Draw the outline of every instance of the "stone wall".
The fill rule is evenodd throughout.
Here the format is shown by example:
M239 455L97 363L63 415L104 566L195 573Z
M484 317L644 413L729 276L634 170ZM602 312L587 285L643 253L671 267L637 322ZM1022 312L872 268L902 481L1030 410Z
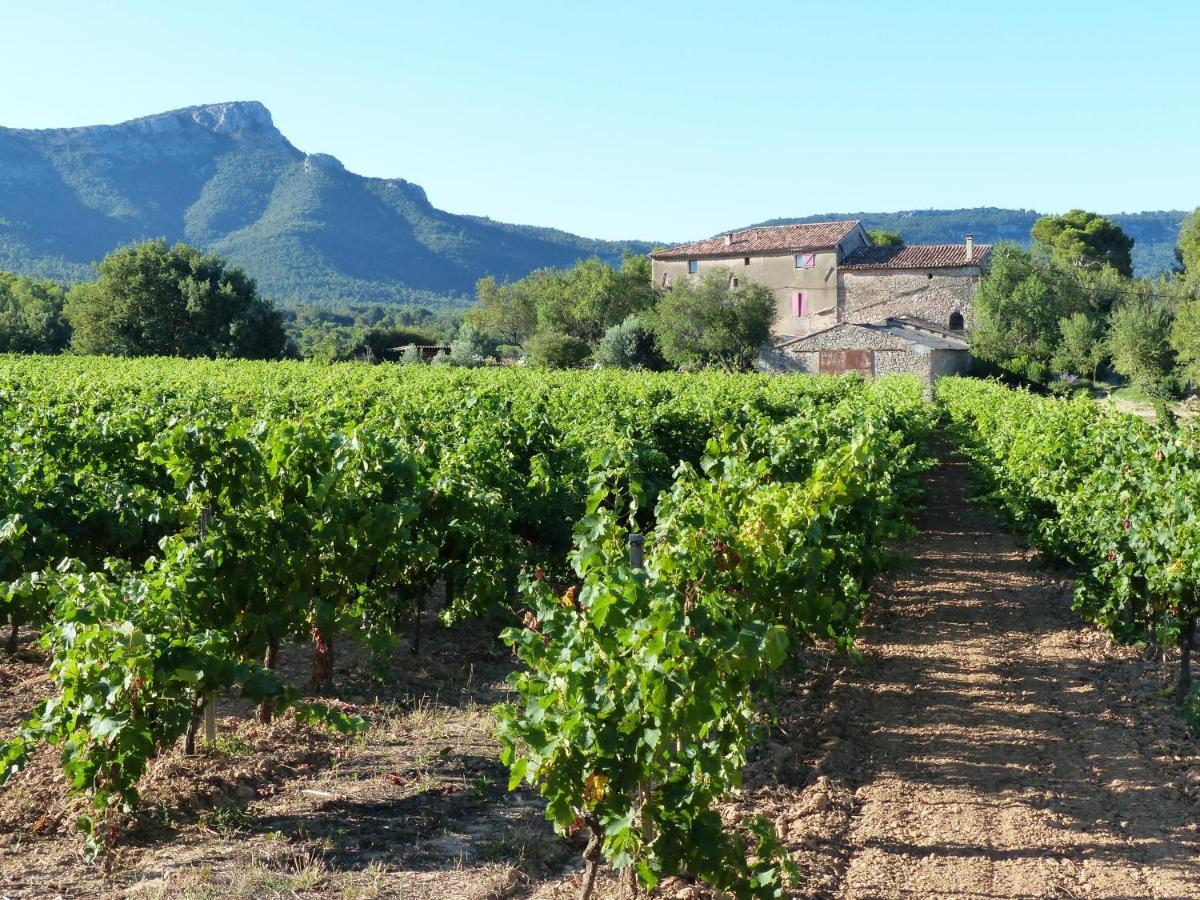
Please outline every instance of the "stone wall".
M970 367L970 352L964 349L935 349L923 344L907 340L881 330L849 324L843 324L784 346L764 350L757 366L762 371L777 373L797 372L820 374L820 352L831 350L873 350L874 377L903 374L915 376L924 383L931 394L934 380L945 375L966 374Z
M931 370L931 355L914 351L876 350L874 354L874 374L876 378L892 375L912 375L931 388L935 376ZM801 373L816 375L820 372L820 350L790 353L777 351L765 352L759 362L759 370L776 374Z
M790 345L765 351L760 358L759 369L772 372L803 372L817 375L820 370L820 352L831 350L873 350L875 377L891 374L914 374L929 383L931 373L931 355L928 347L910 342L877 329L860 327L853 324L843 324L806 337Z
M852 324L844 323L806 337L791 345L785 345L784 349L794 353L824 350L856 349L893 350L908 351L912 345L906 341L879 329L862 327Z
M758 358L755 363L755 369L760 372L771 374L805 373L809 371L804 360L800 359L798 355L773 346L768 345L763 347Z
M971 357L969 351L963 350L933 350L931 354L931 375L934 380L947 375L968 375L971 369Z
M970 326L970 307L980 279L979 267L964 267L955 269L913 270L840 270L838 277L839 318L846 322L877 322L891 317L910 316L948 327L952 313L963 315L965 325Z
M929 348L915 347L911 350L874 350L874 371L876 379L890 375L907 375L914 376L925 385L927 394L931 397L934 382L939 378L948 375L966 374L971 366L969 352L964 350L935 350L920 352ZM809 350L789 353L785 350L769 349L764 351L758 362L758 370L774 374L799 373L813 375L819 374L819 350Z

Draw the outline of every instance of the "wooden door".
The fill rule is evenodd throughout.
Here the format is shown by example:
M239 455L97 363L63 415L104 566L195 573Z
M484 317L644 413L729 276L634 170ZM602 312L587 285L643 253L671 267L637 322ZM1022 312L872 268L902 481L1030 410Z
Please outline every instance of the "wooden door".
M874 355L871 349L857 349L855 350L824 350L819 352L819 374L839 375L853 372L859 374L868 379L874 378Z

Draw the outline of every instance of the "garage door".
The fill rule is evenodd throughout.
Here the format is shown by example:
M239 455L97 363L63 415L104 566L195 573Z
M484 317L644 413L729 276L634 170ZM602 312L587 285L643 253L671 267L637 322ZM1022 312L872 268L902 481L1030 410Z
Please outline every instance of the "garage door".
M869 379L874 376L874 355L871 349L859 349L857 350L824 350L819 352L819 373L824 374L836 375L850 373L857 373Z

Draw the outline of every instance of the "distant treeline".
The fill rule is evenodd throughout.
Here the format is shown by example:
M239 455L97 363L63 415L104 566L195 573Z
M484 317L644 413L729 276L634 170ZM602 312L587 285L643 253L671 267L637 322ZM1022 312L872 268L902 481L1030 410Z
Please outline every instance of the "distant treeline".
M255 281L222 258L187 245L155 240L125 246L109 254L98 266L96 280L67 285L48 279L0 272L0 352L53 354L65 352L122 356L168 356L265 359L296 357L333 361L359 358L373 361L385 358L394 348L415 343L446 343L452 336L462 315L425 308L357 304L328 308L303 305L281 310L260 296Z

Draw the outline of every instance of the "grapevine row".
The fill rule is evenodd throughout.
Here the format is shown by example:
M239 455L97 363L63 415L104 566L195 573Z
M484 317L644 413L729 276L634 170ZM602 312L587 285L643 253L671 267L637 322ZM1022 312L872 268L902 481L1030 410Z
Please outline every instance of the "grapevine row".
M312 641L314 665L310 690L329 686L333 637L343 633L382 650L410 625L436 584L445 590L444 618L501 613L523 601L527 627L508 633L529 668L520 685L528 706L500 712L506 755L514 769L548 794L550 816L561 829L603 823L593 854L636 869L647 884L670 872L693 872L738 891L754 882L765 891L787 869L769 828L748 823L760 846L758 868L748 868L743 845L723 835L712 804L735 786L786 650L812 640L850 641L883 543L901 530L928 412L914 385L828 380L586 373L462 372L284 364L0 358L0 613L9 624L40 629L58 694L40 706L0 757L6 779L20 769L40 743L56 744L74 788L92 797L93 812L80 821L95 846L118 811L137 805L137 782L149 759L182 738L191 743L206 699L233 691L258 703L264 719L286 709L345 730L362 724L304 697L273 668L282 641ZM570 652L554 659L579 675L599 645L655 700L627 710L604 757L580 763L570 722L541 719L557 750L540 749L525 726L549 680L536 648L562 648ZM632 702L613 671L575 712L602 717L599 704ZM623 543L631 532L649 532L646 571L634 574L623 560ZM637 621L641 636L684 641L657 649L663 668L631 650L629 624ZM570 627L560 595L548 586L575 582L578 621ZM627 737L634 721L659 738L649 752Z
M1007 512L1013 523L1047 552L1079 569L1074 602L1078 610L1121 642L1180 647L1181 665L1176 692L1178 703L1186 703L1192 690L1190 664L1200 606L1200 435L1193 427L1175 431L1150 425L1137 417L1106 411L1089 400L1066 401L1040 397L994 384L960 379L940 381L937 394L990 497Z
M854 402L858 422L819 449L810 445L800 422L760 423L756 430L723 429L709 441L699 466L682 465L670 490L659 501L657 522L646 543L645 569L629 564L625 550L631 531L618 513L623 506L619 489L598 478L587 513L576 526L575 581L565 588L536 573L526 585L526 621L504 634L527 668L514 678L522 703L500 708L500 734L513 788L524 779L547 797L549 819L562 831L586 830L589 883L602 856L619 868L632 869L647 888L670 875L696 877L738 896L782 897L795 870L768 821L745 821L743 832L726 830L715 804L739 786L749 750L764 733L770 695L792 650L820 639L850 645L863 610L871 578L883 563L885 542L907 533L927 415L915 392L874 405L867 396Z

